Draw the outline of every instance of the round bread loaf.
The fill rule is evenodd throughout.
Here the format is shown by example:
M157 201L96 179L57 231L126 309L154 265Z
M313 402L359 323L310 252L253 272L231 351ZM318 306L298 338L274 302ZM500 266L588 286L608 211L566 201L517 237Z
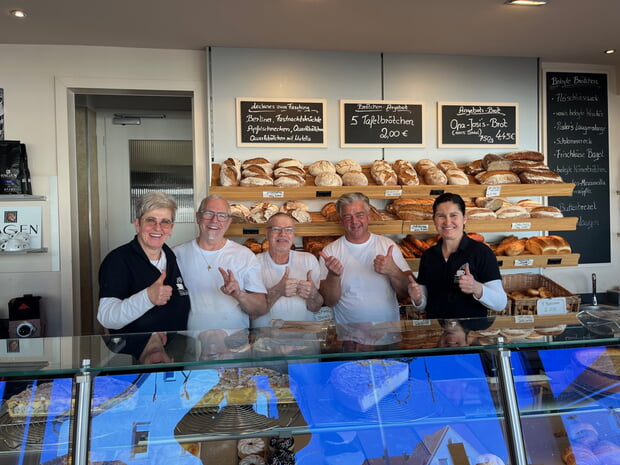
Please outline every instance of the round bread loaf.
M439 160L441 161L437 162L436 166L444 172L447 173L448 170L453 169L458 169L457 163L451 160Z
M285 202L285 203L281 205L280 210L281 212L288 213L292 212L293 210L300 209L308 211L309 209L308 205L301 201L297 200L290 200Z
M225 187L235 186L239 185L241 179L241 175L240 171L231 166L221 165L220 170L220 184Z
M448 184L453 185L469 185L469 179L465 173L461 170L457 168L452 169L448 169L445 173L447 177Z
M429 185L445 185L448 183L448 179L445 173L438 168L432 167L427 170L423 176L425 183Z
M350 171L356 171L361 172L362 170L361 166L356 160L350 159L345 159L340 161L335 164L336 172L341 175L343 175Z
M419 185L419 179L418 175L416 171L411 163L405 160L396 160L393 164L393 169L397 175L398 183L405 186L414 185Z
M414 165L416 172L417 170L418 175L423 177L428 170L432 168L437 168L436 164L431 160L426 158L422 159L421 159Z
M280 187L299 187L305 185L305 178L301 176L297 175L283 175L277 177L274 182L274 185Z
M319 160L309 165L308 170L309 174L313 176L318 176L322 174L330 173L335 174L336 170L335 166L330 161L324 160Z
M390 167L389 169L385 169L377 171L371 172L373 179L377 185L387 186L390 185L398 185L398 180L396 174Z
M304 166L302 162L298 160L290 158L283 158L279 160L278 160L274 166L274 168L289 167L294 167L299 168L303 170Z
M314 181L316 186L342 186L343 182L341 177L335 172L325 172L316 176Z
M368 179L365 174L364 175L361 171L355 170L350 171L346 172L342 175L342 181L344 186L363 186L368 185Z

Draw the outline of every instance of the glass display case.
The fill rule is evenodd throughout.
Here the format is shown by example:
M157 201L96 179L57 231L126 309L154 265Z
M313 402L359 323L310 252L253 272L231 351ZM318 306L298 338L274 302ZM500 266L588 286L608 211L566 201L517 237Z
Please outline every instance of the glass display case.
M391 323L338 326L323 322L277 322L259 331L210 330L197 334L98 336L3 341L0 389L0 463L5 464L262 464L440 465L515 464L616 464L620 447L620 348L616 332L600 332L601 321L580 321L576 314L455 320L409 320Z

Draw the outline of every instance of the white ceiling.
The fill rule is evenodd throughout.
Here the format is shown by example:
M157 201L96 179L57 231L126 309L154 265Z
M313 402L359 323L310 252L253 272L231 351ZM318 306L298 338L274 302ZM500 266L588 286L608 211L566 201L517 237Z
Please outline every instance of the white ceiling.
M0 44L60 44L182 49L203 49L208 46L275 48L414 53L538 57L547 62L571 63L620 66L620 0L551 0L548 5L540 7L508 6L501 0L153 0L2 0L0 15ZM29 14L23 21L11 17L9 11L16 8L24 8ZM616 55L604 55L603 50L617 47Z

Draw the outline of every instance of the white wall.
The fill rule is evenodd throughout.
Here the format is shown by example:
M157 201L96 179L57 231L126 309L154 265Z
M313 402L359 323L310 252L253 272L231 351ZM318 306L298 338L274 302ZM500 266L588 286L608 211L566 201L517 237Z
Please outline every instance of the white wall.
M203 119L206 113L206 63L204 51L189 51L68 46L0 45L0 85L5 91L5 139L20 139L27 145L33 182L33 193L48 197L43 204L43 246L49 249L49 253L0 257L0 318L8 318L8 299L28 292L42 296L42 305L48 316L48 335L70 335L74 333L73 302L73 264L76 259L72 241L75 217L72 208L77 200L71 197L72 168L70 156L73 150L72 129L68 124L72 112L71 99L67 97L67 89L131 89L186 91L194 92L194 148L197 159L196 170L201 172L197 180L197 198L206 192L205 167L208 151L206 142L207 124Z

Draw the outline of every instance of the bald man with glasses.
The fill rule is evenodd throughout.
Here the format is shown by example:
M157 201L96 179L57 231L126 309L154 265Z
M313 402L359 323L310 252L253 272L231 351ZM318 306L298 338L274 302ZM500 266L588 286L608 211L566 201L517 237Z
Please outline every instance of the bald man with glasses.
M268 313L252 321L252 327L264 327L269 326L272 319L278 319L290 321L314 321L314 315L321 307L323 303L323 298L318 290L320 272L318 261L315 256L309 253L293 250L295 235L295 222L290 215L280 212L271 216L267 222L266 235L269 245L269 250L256 256L261 264L263 281L268 291L267 297Z
M224 237L232 221L229 203L221 196L214 194L203 199L196 214L196 220L199 227L199 234L197 238L182 244L173 249L190 293L191 309L188 321L188 330L233 329L249 328L250 320L267 313L267 292L261 277L261 266L253 252L241 245Z

